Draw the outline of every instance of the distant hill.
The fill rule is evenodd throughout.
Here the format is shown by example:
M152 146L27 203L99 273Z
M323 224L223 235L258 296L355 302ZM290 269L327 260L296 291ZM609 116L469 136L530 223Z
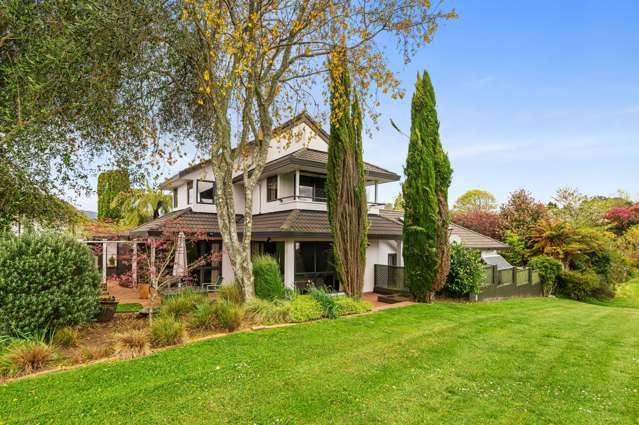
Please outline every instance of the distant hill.
M81 210L81 212L85 214L85 215L91 219L96 219L97 217L97 212L85 210Z

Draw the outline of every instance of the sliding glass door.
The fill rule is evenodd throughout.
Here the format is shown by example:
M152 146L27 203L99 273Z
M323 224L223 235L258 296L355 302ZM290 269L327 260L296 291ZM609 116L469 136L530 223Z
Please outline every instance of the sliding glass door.
M339 292L339 283L336 277L334 267L332 246L331 242L295 242L295 284L299 289L303 289L310 285L322 286L332 291Z

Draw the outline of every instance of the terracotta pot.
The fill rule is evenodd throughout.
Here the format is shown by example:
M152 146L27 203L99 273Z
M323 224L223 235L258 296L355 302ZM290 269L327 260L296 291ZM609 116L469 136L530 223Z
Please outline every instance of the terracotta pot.
M145 283L143 283L138 285L138 291L140 300L141 299L149 299L150 295L150 285Z

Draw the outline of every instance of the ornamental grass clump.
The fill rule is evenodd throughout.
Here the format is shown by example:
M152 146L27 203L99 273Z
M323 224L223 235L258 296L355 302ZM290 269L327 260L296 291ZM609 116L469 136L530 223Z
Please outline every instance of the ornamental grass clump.
M177 319L182 318L194 312L198 305L209 302L206 295L187 289L180 293L166 298L164 299L160 308L160 314L163 316L171 316Z
M133 330L123 333L115 334L115 351L118 356L123 359L129 359L145 355L150 353L150 344L148 332L145 330Z
M240 305L244 302L243 292L241 287L238 282L227 285L222 285L217 291L217 297L219 300L223 300L236 305Z
M34 234L28 233L20 236L6 235L0 236L0 334L12 335L16 336L44 331L51 331L60 327L77 325L90 320L96 312L101 291L101 276L96 267L95 260L87 246L71 237L60 234Z
M214 303L215 317L218 326L226 331L231 332L237 329L241 326L243 315L243 311L240 305L224 300L219 300Z
M205 303L198 304L193 312L190 316L188 322L189 326L194 329L204 330L208 330L216 328L217 322L216 309L212 303L207 302Z
M186 338L186 330L184 324L173 316L165 316L153 321L151 327L151 344L156 347L161 347L181 344Z
M292 320L292 307L290 301L278 300L270 301L257 298L246 303L244 308L245 312L245 318L252 323L268 325L291 322Z
M66 348L77 347L80 337L79 331L75 327L66 326L61 328L57 329L53 335L52 341L54 345L62 348Z
M0 375L15 376L32 373L44 367L54 358L55 352L54 348L46 342L43 336L26 339L14 339L8 345L0 357Z

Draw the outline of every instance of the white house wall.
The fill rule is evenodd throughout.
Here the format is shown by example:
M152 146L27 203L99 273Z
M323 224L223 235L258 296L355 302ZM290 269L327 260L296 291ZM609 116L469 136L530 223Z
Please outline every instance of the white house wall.
M320 137L305 123L301 123L292 130L290 137L279 137L272 140L267 156L267 163L306 147L313 150L328 151L328 144ZM215 181L211 167L204 167L195 170L181 177L178 188L178 205L176 209L191 207L194 212L216 213L216 205L202 204L196 202L197 194L197 180ZM253 213L256 214L283 210L291 207L290 205L284 208L281 202L266 202L266 180L262 179L255 187L253 195ZM295 173L289 173L281 176L278 191L278 197L294 196ZM234 184L234 190L236 211L242 211L244 207L243 184ZM193 181L194 190L192 202L187 205L187 184L188 180ZM303 205L302 208L322 210L319 205ZM240 175L239 170L234 176Z
M401 242L392 240L369 240L369 245L367 249L364 283L364 287L363 292L372 292L374 289L374 264L388 265L388 254L397 254L398 265L402 265Z

